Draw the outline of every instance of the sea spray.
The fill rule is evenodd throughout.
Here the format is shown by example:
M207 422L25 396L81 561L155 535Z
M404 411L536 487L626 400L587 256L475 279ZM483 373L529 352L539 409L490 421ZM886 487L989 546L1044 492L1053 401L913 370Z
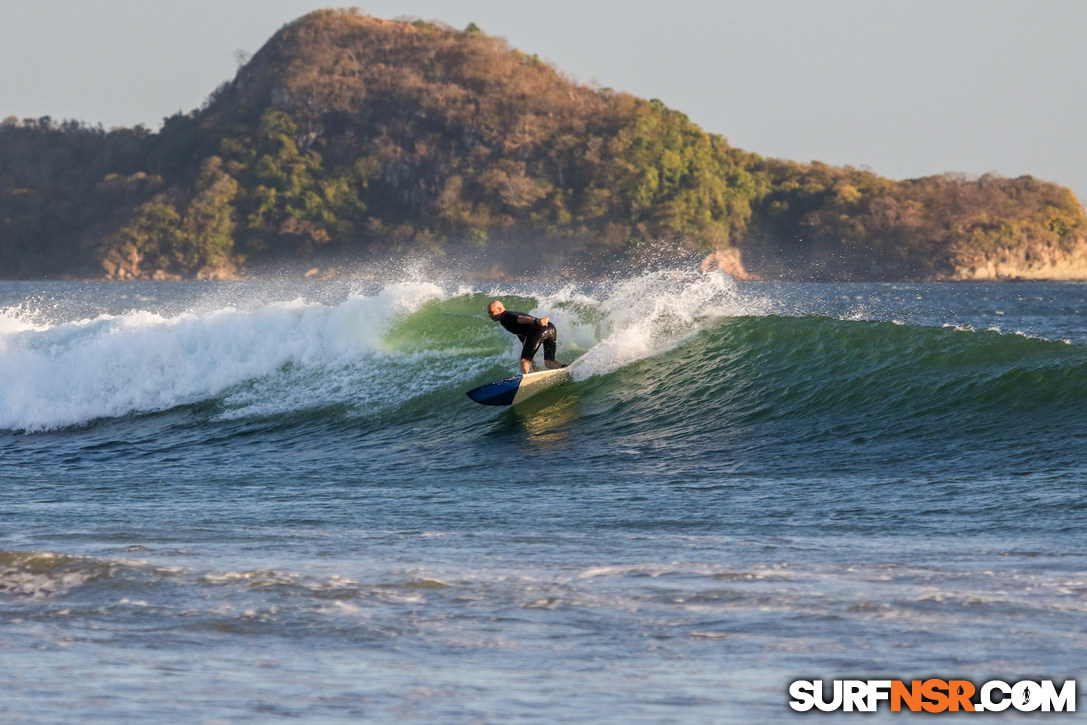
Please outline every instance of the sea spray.
M587 295L568 288L544 298L535 314L546 314L550 304L556 311L552 314L564 339L569 339L576 348L586 351L575 368L575 380L609 373L638 360L654 356L675 347L700 329L707 321L727 316L760 313L762 305L744 300L732 279L720 273L701 274L675 270L664 270L617 282ZM566 312L571 307L574 314Z

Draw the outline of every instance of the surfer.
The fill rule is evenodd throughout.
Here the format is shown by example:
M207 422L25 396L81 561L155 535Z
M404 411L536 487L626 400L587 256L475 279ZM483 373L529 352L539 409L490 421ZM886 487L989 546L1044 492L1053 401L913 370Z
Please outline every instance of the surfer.
M488 304L488 314L491 319L498 322L508 331L515 335L522 341L521 364L523 374L530 373L533 358L542 343L544 349L544 361L547 368L556 369L567 366L555 360L557 344L557 329L547 316L538 318L518 312L508 311L500 300L495 299Z

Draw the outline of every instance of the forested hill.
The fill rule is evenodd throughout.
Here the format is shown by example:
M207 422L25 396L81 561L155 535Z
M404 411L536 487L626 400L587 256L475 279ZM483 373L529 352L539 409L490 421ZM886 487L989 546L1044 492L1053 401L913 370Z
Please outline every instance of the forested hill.
M479 273L503 275L614 270L665 247L672 254L714 257L735 274L787 279L1087 278L1087 217L1070 190L1029 177L968 179L954 174L899 182L854 169L772 160L735 148L659 102L575 83L553 67L469 26L461 31L430 22L387 22L352 11L318 11L285 26L197 111L170 117L156 134L141 128L106 131L74 122L6 119L0 127L0 277L107 276L115 279L221 277L287 263L301 269L380 256L427 252L453 259L472 259Z

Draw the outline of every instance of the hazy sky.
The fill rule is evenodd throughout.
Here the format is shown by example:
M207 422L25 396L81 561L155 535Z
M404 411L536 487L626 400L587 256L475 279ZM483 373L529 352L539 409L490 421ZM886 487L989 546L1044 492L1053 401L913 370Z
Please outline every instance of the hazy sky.
M950 171L1034 176L1069 186L1087 200L1087 0L720 0L368 0L360 9L381 18L413 17L440 20L459 29L474 21L487 34L504 36L514 48L539 56L577 80L664 101L710 132L724 135L733 145L771 157L865 167L887 177L908 178ZM0 0L0 116L69 118L109 127L142 124L156 130L165 116L197 108L216 87L234 75L239 51L254 54L279 27L311 10L342 4L305 0Z

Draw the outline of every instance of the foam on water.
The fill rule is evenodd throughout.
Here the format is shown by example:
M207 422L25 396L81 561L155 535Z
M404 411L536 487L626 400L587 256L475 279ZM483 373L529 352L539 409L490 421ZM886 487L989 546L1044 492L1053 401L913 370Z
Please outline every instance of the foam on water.
M512 367L516 357L465 352L450 365L450 349L391 350L384 337L394 325L430 301L446 301L470 293L462 287L442 287L432 281L392 283L371 294L351 294L333 303L307 301L297 298L249 306L198 301L182 312L158 309L150 303L123 313L51 321L22 304L0 311L0 428L33 432L83 424L99 419L155 412L211 400L221 402L223 418L274 414L328 405L344 405L372 410L411 396L466 382L498 364ZM707 319L746 311L730 278L723 275L658 272L627 280L594 292L572 286L537 297L532 313L551 316L560 328L560 348L567 359L579 358L575 376L582 379L607 373L680 344ZM515 339L493 328L488 333L514 347ZM467 325L463 319L452 319L450 325ZM495 289L495 297L509 290Z
M356 368L381 351L381 335L395 317L440 294L439 288L428 284L393 285L372 296L350 296L335 306L291 300L244 311L233 306L168 316L146 309L50 324L30 323L16 311L3 310L0 335L0 428L33 431L57 428L125 414L158 411L218 397L247 382L264 380L286 366L314 369ZM339 384L334 376L321 384L327 387Z

